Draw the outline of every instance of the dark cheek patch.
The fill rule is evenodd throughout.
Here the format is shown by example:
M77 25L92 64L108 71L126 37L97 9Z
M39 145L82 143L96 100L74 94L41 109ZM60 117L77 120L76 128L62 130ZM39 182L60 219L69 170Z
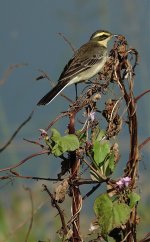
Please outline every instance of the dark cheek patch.
M110 36L103 34L105 35L100 36L99 39L101 41L106 39Z

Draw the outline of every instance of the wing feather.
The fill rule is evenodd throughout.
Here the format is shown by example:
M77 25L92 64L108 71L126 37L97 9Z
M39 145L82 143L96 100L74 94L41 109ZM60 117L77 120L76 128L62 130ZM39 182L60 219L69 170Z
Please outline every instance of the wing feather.
M65 67L59 79L59 81L61 81L65 79L66 79L70 80L78 74L79 74L90 68L94 65L101 62L102 57L94 56L93 56L90 58L80 60L82 59L72 59Z

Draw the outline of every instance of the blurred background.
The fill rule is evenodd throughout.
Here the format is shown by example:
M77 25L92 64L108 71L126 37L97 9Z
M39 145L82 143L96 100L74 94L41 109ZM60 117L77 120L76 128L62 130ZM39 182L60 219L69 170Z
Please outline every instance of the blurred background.
M128 41L129 46L137 49L140 56L140 62L136 69L135 86L135 96L150 88L149 74L150 64L150 0L128 0L124 1L116 0L97 0L93 1L87 0L62 0L49 1L47 0L28 0L24 1L16 0L11 1L7 0L4 1L0 0L0 99L0 148L4 145L13 133L18 127L29 115L34 108L41 97L48 92L51 87L48 80L44 80L36 81L36 78L41 74L41 70L47 73L55 84L64 66L73 53L69 46L58 33L63 33L76 49L84 43L88 41L92 33L99 29L104 29L117 34L125 35ZM28 193L24 190L24 186L30 186L34 195L34 208L36 211L32 233L29 241L48 240L57 241L54 231L52 234L52 228L59 229L59 220L56 216L55 221L52 217L56 215L56 211L51 208L51 204L47 200L47 195L42 190L41 182L29 181L22 179L1 181L0 188L0 241L23 241L24 236L28 228L31 206ZM38 129L47 127L49 123L61 112L66 110L68 103L64 98L60 97L54 100L52 105L37 108L32 119L19 133L8 148L0 154L1 168L12 165L33 153L39 151L37 147L25 142L23 138L32 140L38 138L40 134ZM149 231L150 218L147 212L150 207L150 188L149 184L150 160L149 143L144 148L141 153L139 184L139 192L141 196L141 203L139 210L141 221L138 227L139 238ZM17 170L25 175L48 177L54 176L54 171L60 171L60 162L55 159L53 163L50 157L44 156L35 158L29 161ZM149 106L150 96L148 93L139 101L137 109L138 114L139 138L139 143L149 136L150 130L150 117ZM91 218L95 216L92 211L94 195L84 203L83 211L82 228L87 234ZM122 160L124 160L127 150L129 140L125 133L121 140ZM74 87L69 87L64 93L72 98L75 97ZM60 121L54 126L60 130L67 128L67 120L63 122L63 129ZM1 172L1 176L7 174ZM92 212L87 213L87 210Z

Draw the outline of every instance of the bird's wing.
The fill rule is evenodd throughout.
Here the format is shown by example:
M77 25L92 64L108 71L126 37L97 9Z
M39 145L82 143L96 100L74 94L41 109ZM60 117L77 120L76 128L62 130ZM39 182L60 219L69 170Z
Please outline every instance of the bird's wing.
M59 78L59 81L63 81L65 80L69 81L70 80L77 75L82 72L83 72L99 62L101 62L102 56L94 53L90 57L86 55L83 55L81 59L80 56L81 55L75 55L68 63L65 67L62 73Z

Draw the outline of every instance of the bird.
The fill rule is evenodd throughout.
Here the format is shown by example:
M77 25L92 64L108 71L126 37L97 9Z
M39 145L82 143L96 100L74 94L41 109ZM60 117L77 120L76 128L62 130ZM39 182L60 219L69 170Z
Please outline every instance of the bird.
M75 52L73 57L72 57L64 68L59 78L58 82L37 104L38 106L43 105L49 104L50 103L68 86L72 84L76 84L80 82L84 82L88 80L93 77L100 72L106 62L108 58L108 43L111 38L117 35L115 35L108 31L102 30L96 30L91 36L88 42L84 44L76 51Z

